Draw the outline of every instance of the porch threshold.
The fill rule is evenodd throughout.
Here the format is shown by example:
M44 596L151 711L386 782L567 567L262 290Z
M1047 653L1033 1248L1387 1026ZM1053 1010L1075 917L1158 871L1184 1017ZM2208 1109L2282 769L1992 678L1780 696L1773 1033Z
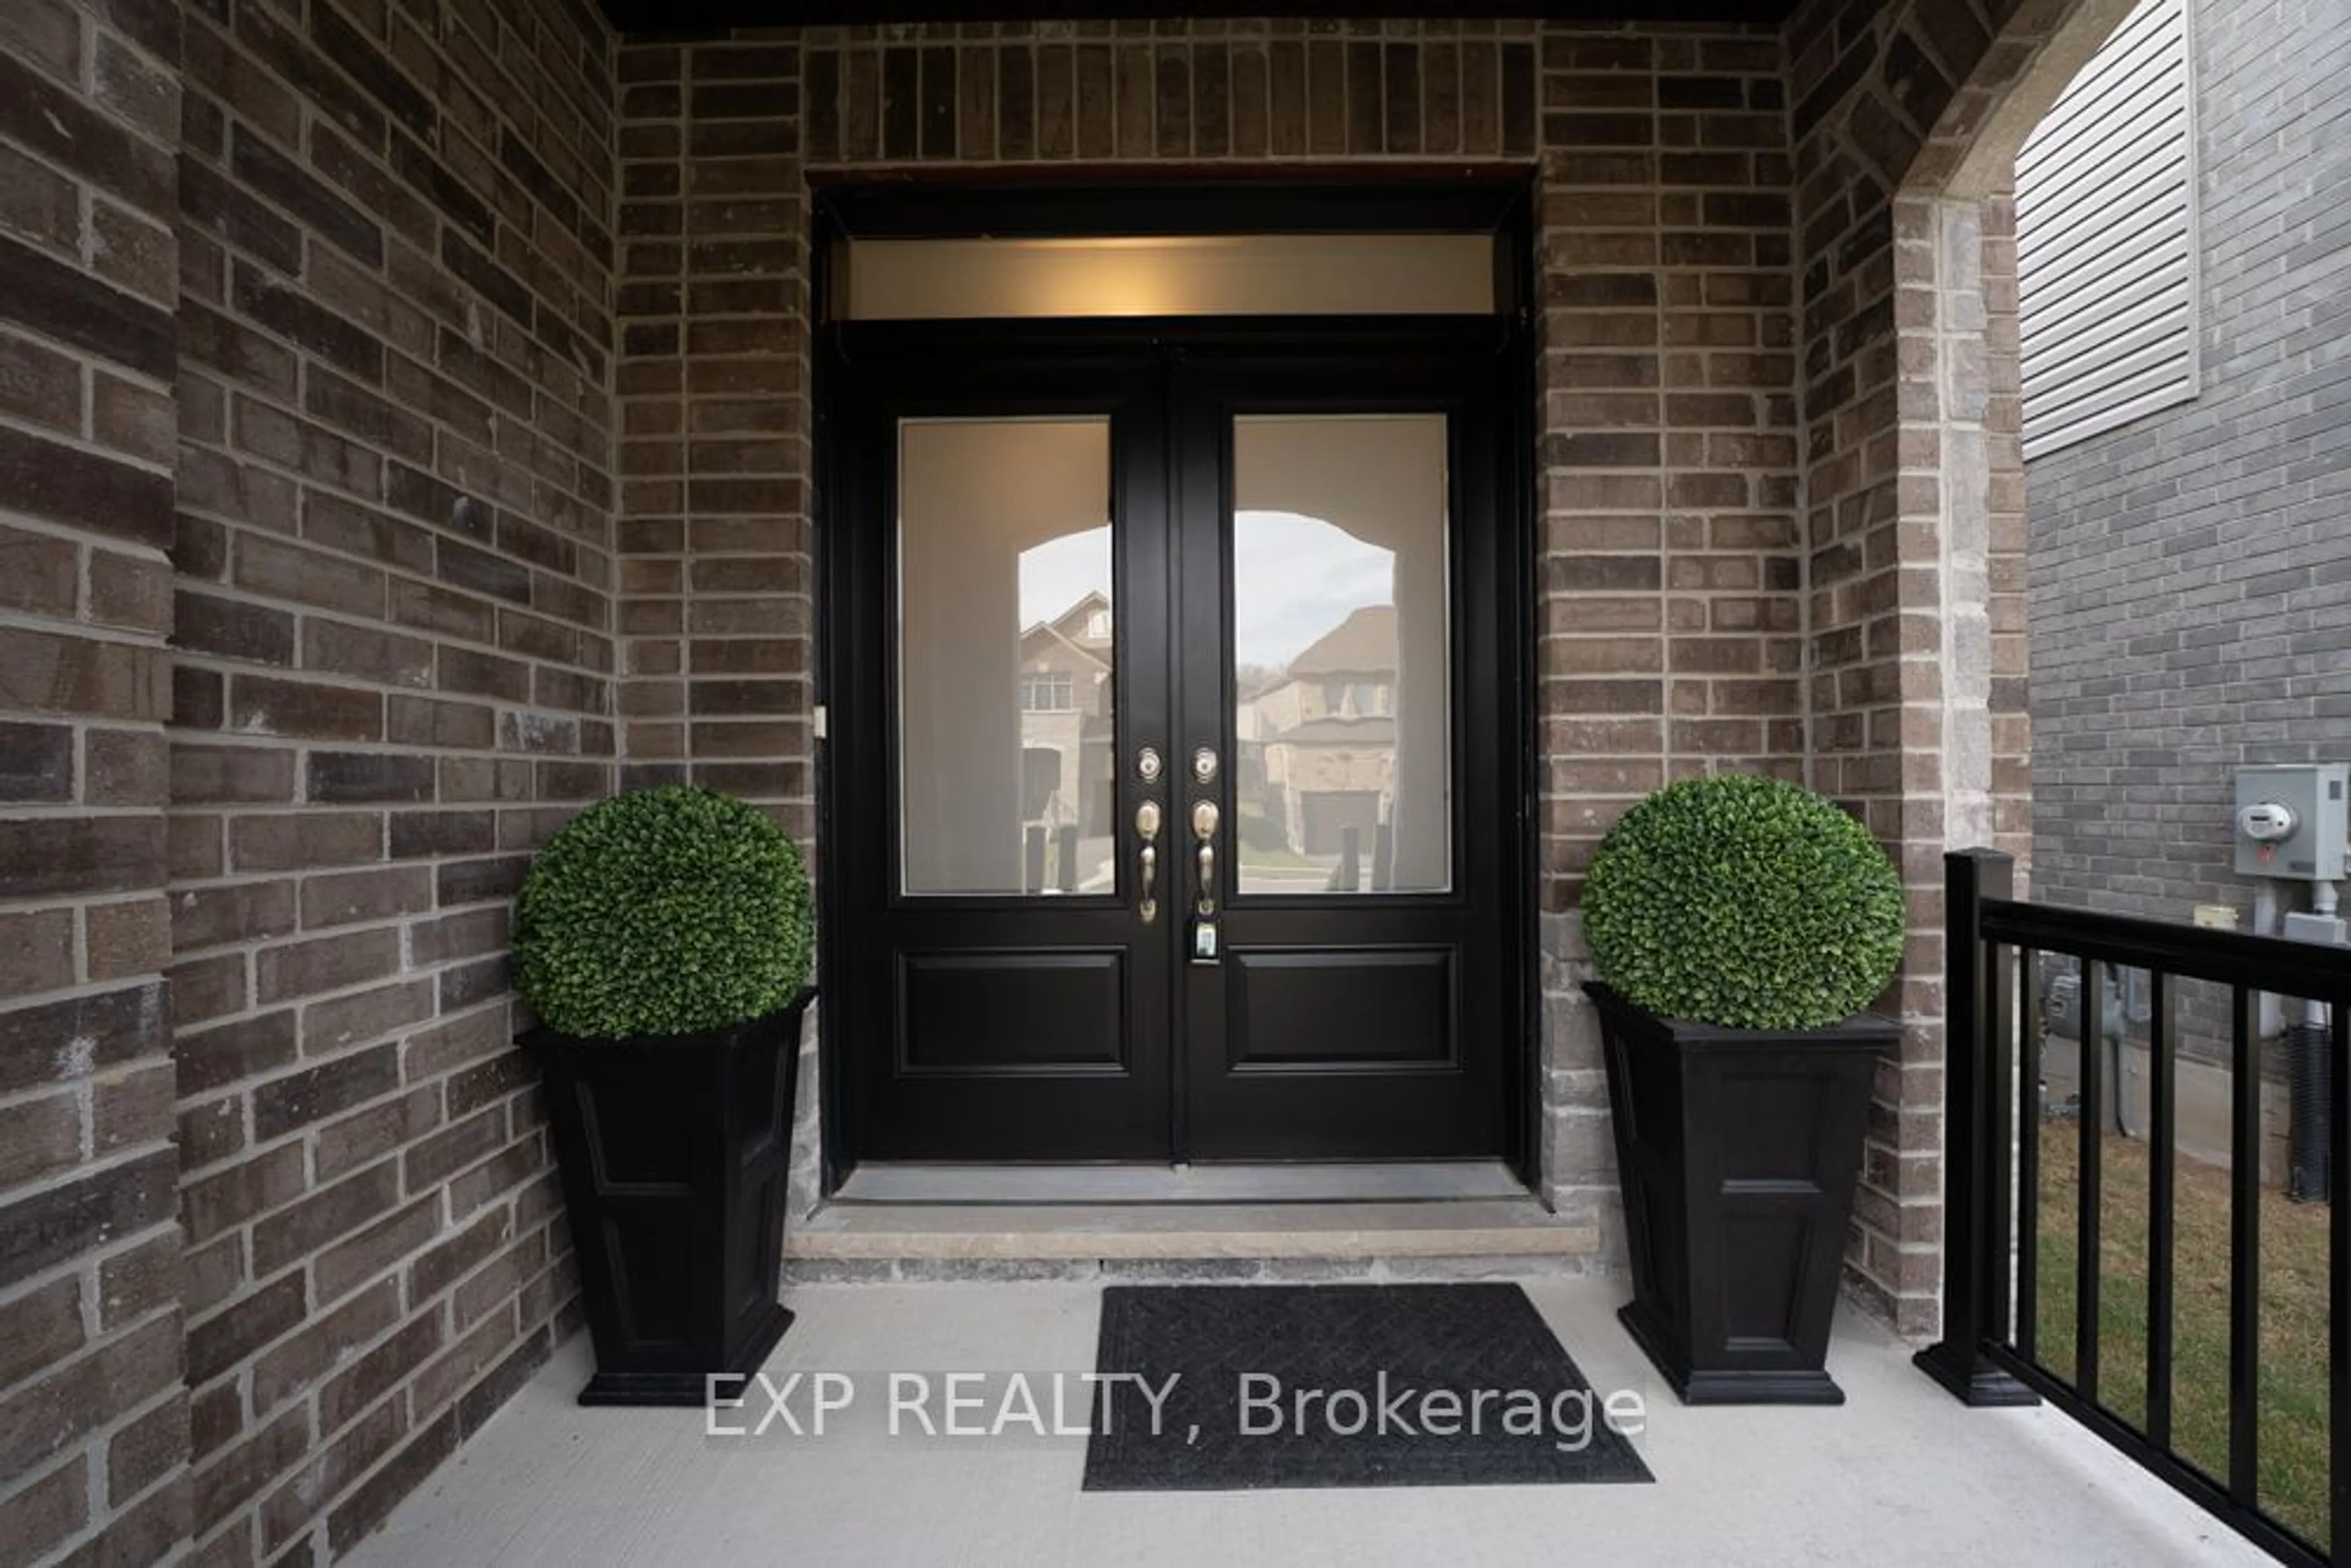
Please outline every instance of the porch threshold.
M1527 1196L1528 1186L1500 1160L1247 1163L1168 1166L1133 1164L962 1164L919 1162L865 1162L857 1167L832 1197L841 1204L1229 1204L1412 1201L1517 1198Z
M1531 1194L1515 1197L1362 1202L958 1204L833 1203L786 1230L787 1259L805 1261L1038 1262L1207 1260L1338 1260L1358 1262L1403 1258L1562 1260L1590 1258L1600 1249L1598 1227L1556 1217Z

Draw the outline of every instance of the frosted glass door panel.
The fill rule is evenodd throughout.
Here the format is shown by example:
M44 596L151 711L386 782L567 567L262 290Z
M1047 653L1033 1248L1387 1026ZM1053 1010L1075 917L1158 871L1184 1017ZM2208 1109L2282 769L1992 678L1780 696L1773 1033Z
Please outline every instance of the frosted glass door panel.
M1434 414L1242 417L1235 420L1232 536L1238 891L1243 894L1361 894L1447 891L1451 879L1447 418Z
M1115 635L1108 419L903 421L899 427L899 698L903 890L909 894L1059 895L1115 893Z

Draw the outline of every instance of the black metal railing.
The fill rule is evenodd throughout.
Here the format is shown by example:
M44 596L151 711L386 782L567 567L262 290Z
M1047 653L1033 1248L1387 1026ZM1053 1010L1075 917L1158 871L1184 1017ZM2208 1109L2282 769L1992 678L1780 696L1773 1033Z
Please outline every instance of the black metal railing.
M2261 997L2266 993L2330 1005L2327 1140L2331 1170L2351 1172L2351 949L2017 902L2010 857L1982 850L1947 855L1947 1083L1944 1339L1917 1355L1919 1365L1970 1405L2018 1405L2046 1399L2285 1562L2351 1561L2351 1202L2335 1201L2327 1211L2325 1388L2328 1542L2266 1510L2261 1490ZM2179 990L2196 981L2226 989L2229 1094L2227 1432L2225 1475L2190 1459L2177 1442L2174 1331L2179 1286L2177 1155ZM2102 1220L2106 1171L2104 973L2146 971L2147 1116L2145 1391L2136 1420L2101 1395ZM2031 989L2043 962L2060 956L2079 966L2079 1134L2073 1243L2074 1306L2071 1367L2054 1367L2043 1344L2041 1067Z

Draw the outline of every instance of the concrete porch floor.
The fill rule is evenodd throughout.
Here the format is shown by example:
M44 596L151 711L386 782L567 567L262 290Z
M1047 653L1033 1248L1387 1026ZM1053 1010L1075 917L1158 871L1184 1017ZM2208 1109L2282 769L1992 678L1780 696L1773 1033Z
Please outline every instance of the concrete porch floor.
M1908 1364L1909 1348L1858 1313L1844 1315L1829 1363L1850 1399L1842 1409L1685 1408L1675 1403L1614 1319L1620 1282L1554 1277L1523 1283L1596 1391L1642 1390L1650 1421L1636 1444L1656 1484L1189 1493L1084 1493L1082 1438L888 1438L872 1420L823 1437L709 1437L701 1411L582 1410L572 1400L591 1367L586 1335L577 1336L350 1561L359 1565L548 1564L561 1568L737 1562L1015 1564L1134 1563L1426 1563L1499 1561L1656 1563L2260 1563L2262 1553L2052 1410L1963 1410ZM787 1299L800 1315L768 1369L847 1372L876 1407L888 1371L1083 1371L1092 1366L1100 1288L1084 1283L796 1286Z

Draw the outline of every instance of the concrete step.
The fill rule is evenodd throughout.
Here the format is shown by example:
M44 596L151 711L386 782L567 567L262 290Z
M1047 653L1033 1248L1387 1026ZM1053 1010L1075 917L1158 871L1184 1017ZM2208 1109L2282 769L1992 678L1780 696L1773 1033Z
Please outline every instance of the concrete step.
M834 1203L786 1229L786 1254L790 1260L900 1262L1091 1262L1239 1260L1377 1261L1389 1259L1562 1260L1590 1257L1600 1248L1598 1227L1557 1218L1531 1195L1513 1197L1354 1202L956 1204Z
M842 1204L1249 1204L1273 1202L1374 1202L1523 1197L1528 1188L1499 1161L1446 1161L1185 1165L987 1165L869 1161L858 1166L831 1200Z

